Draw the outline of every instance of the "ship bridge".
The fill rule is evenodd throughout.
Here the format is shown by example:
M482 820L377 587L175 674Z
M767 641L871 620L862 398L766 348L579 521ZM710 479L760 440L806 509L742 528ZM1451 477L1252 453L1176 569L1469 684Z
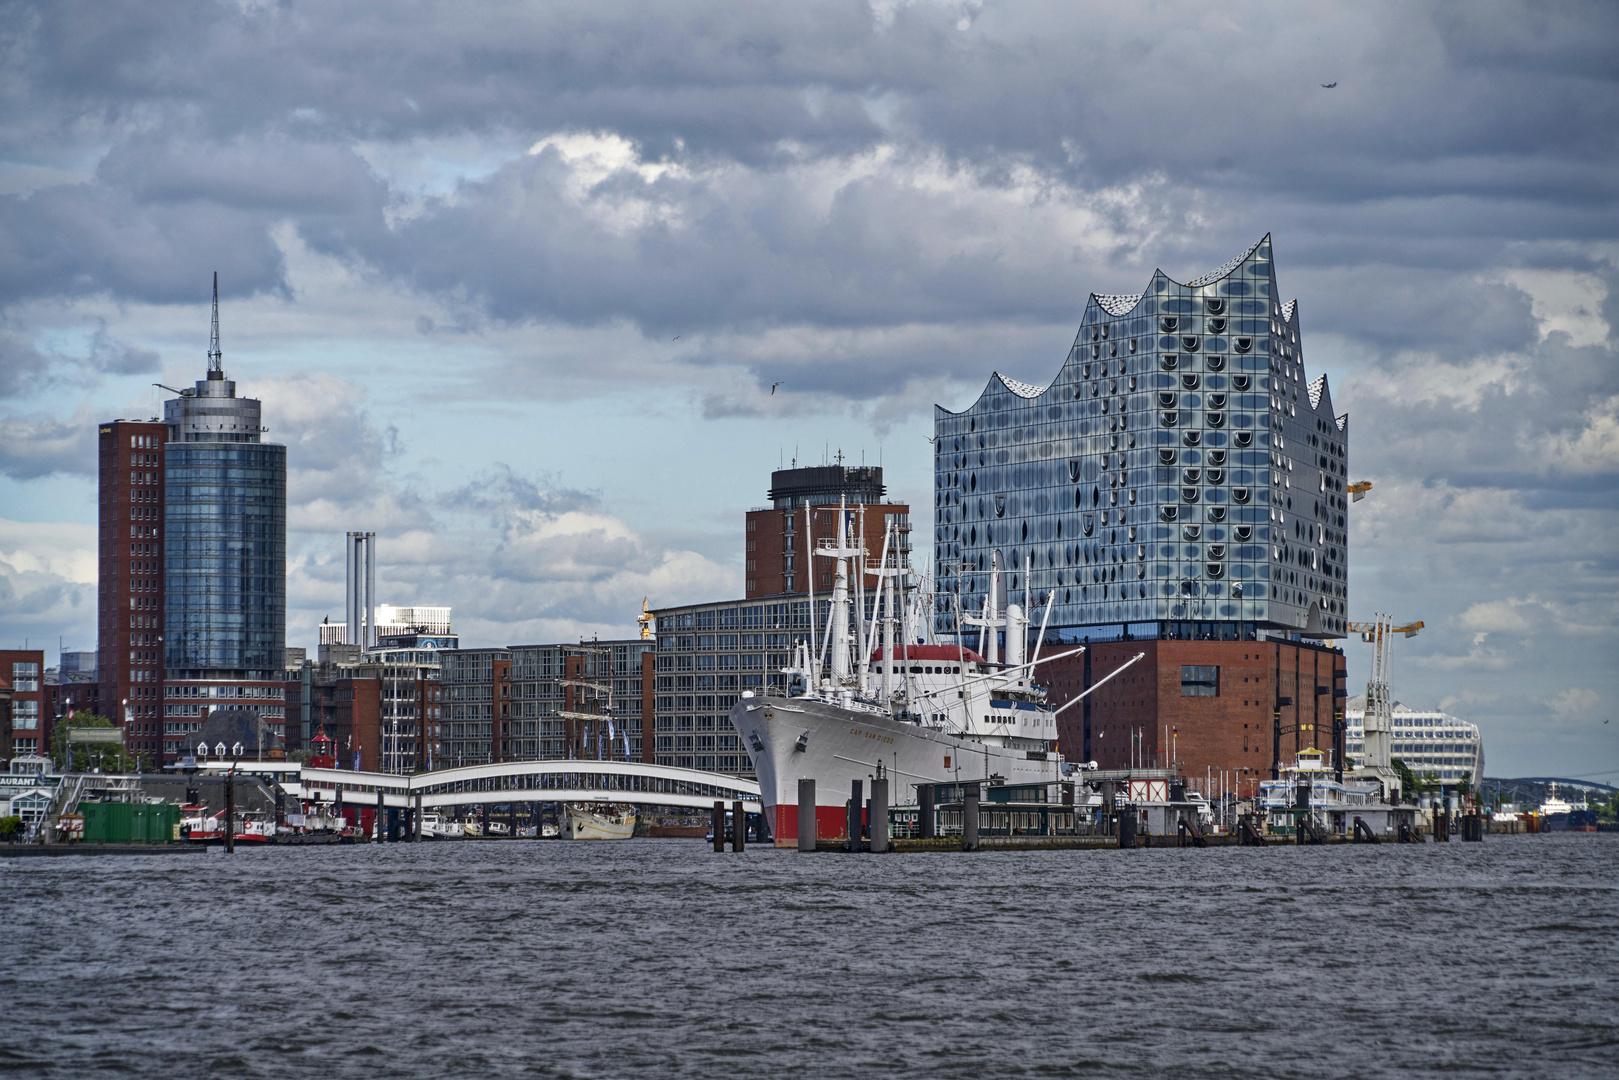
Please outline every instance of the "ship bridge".
M710 772L622 761L547 760L474 765L407 775L309 767L290 762L239 762L238 773L269 778L295 797L307 802L334 803L341 792L344 804L376 806L379 792L386 807L412 807L419 795L424 808L477 804L524 802L615 802L654 806L709 809L718 800L743 802L746 813L762 812L758 782ZM231 767L229 762L209 761L198 766L207 773L223 773Z

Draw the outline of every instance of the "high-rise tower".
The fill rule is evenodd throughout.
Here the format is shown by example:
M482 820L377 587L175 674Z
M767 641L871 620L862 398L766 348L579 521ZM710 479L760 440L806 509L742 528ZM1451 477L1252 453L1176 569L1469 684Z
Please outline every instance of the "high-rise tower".
M188 739L213 707L246 708L256 712L279 734L284 734L286 447L262 442L261 402L236 396L236 384L225 377L219 340L217 277L216 273L211 341L205 378L165 403L163 582L163 634L165 749L170 756L192 751Z
M165 427L154 418L149 421L115 420L98 425L99 492L98 569L98 656L99 710L125 729L127 749L155 762L162 753L162 660L164 501Z

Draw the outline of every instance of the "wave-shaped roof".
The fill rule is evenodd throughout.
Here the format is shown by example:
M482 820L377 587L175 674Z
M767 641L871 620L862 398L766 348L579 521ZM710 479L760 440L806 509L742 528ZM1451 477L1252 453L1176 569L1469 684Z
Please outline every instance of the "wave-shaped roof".
M1030 399L1038 397L1046 391L1049 386L1036 386L1011 379L996 372L996 375L1007 388L1020 397Z
M1241 254L1223 264L1215 270L1190 280L1186 284L1191 287L1202 287L1213 283L1227 276L1239 266L1251 257L1255 252L1268 238L1268 234Z
M1100 306L1111 315L1118 317L1126 315L1138 305L1145 293L1129 294L1093 294L1093 297Z

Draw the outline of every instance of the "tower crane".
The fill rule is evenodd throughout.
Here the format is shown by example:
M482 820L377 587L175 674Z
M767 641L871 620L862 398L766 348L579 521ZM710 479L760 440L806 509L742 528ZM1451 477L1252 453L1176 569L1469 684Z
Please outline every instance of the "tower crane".
M1373 485L1371 481L1352 482L1347 489L1351 495L1351 500L1355 502L1361 501L1365 496L1367 492L1371 490Z
M655 618L648 606L648 597L644 597L642 611L637 617L641 640L651 640L654 636L652 628Z

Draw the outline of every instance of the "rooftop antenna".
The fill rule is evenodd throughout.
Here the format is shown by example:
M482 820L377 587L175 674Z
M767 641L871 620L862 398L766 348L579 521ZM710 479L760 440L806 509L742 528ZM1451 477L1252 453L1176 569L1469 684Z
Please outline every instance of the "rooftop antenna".
M218 274L215 270L213 277L213 295L211 333L208 372L209 378L223 378L222 363L222 354L220 348L218 301Z

